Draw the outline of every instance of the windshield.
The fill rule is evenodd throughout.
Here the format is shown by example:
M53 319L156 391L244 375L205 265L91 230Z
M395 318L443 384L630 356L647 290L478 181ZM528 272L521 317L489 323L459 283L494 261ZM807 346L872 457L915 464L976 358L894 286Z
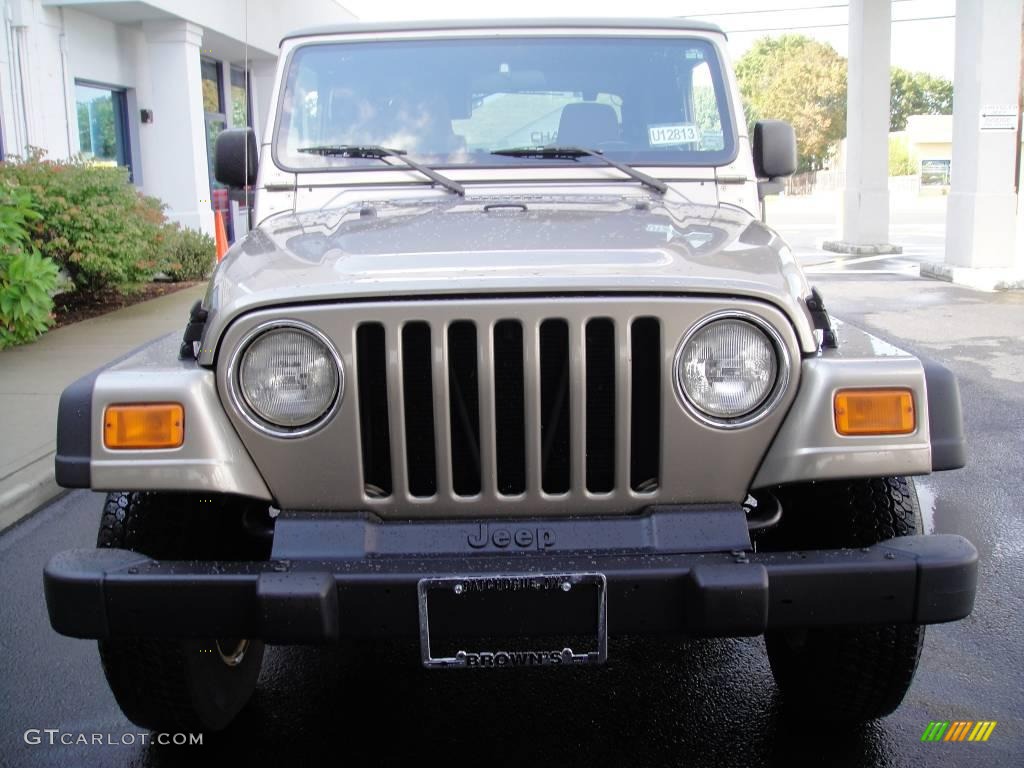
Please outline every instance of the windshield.
M434 166L507 166L538 162L530 159L491 156L491 151L513 147L557 145L599 149L615 160L638 165L722 165L732 161L735 153L734 125L715 47L707 40L682 38L523 37L312 44L297 48L291 58L281 103L275 145L277 164L289 170L384 166L369 159L302 152L303 148L339 145L378 145L407 151L410 156Z

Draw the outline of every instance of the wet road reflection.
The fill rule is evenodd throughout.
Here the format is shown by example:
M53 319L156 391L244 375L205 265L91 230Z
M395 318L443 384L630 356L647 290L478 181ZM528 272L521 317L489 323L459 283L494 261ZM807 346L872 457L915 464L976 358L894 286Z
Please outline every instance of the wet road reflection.
M234 731L209 742L203 756L254 757L264 764L334 753L348 764L403 764L434 755L448 764L497 765L678 765L695 766L806 765L816 763L824 749L836 757L827 764L841 766L912 765L900 757L899 730L882 723L840 734L787 718L779 706L760 640L671 642L646 640L621 640L612 646L614 664L602 670L537 670L476 672L427 672L410 663L418 649L402 644L352 649L353 658L328 649L278 649L269 655L261 691ZM152 765L176 765L183 750L152 750L145 759Z

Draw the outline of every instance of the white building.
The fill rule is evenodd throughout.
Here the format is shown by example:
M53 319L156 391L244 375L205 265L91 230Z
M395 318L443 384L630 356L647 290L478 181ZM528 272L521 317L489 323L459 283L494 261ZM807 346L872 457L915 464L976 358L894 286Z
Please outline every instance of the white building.
M105 0L0 0L4 32L0 44L0 151L5 155L23 155L27 146L42 148L52 160L80 155L128 167L134 185L167 203L169 219L212 233L211 178L213 136L225 128L252 125L260 137L267 118L279 39L298 27L352 20L354 16L333 0Z

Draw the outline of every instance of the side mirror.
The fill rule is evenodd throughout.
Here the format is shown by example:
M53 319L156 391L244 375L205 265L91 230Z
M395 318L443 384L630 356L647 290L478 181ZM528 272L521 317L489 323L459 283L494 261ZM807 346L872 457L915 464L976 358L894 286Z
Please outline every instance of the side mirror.
M773 120L766 120L755 123L752 149L755 172L758 179L764 179L778 183L779 179L792 175L797 169L797 148L795 134L791 125L783 121Z
M761 204L761 220L766 221L765 197L778 194L785 188L781 179L792 175L797 170L797 149L795 133L791 125L783 121L775 120L765 120L755 123L753 135L752 150L755 173L758 180L757 185L758 196Z
M216 180L231 188L242 188L256 184L258 164L258 148L254 131L250 128L224 130L216 137L214 156L214 172Z

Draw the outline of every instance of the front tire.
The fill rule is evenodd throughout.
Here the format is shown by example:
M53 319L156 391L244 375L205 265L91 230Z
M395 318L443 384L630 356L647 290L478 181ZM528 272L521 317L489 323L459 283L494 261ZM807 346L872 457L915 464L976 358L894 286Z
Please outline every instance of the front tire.
M161 732L216 731L225 728L252 697L261 667L264 648L262 641L237 638L181 639L138 637L117 637L99 641L99 654L108 684L125 716L138 726ZM232 559L256 555L260 547L247 541L241 524L246 502L229 498L167 493L112 493L106 499L96 546L128 549L159 559Z
M899 624L767 632L765 638L771 670L787 707L819 720L864 721L888 715L899 706L912 683L925 637L923 625ZM779 489L784 521L764 538L767 548L777 550L864 547L895 536L916 535L924 533L919 504L913 484L908 478L892 477L816 483Z

